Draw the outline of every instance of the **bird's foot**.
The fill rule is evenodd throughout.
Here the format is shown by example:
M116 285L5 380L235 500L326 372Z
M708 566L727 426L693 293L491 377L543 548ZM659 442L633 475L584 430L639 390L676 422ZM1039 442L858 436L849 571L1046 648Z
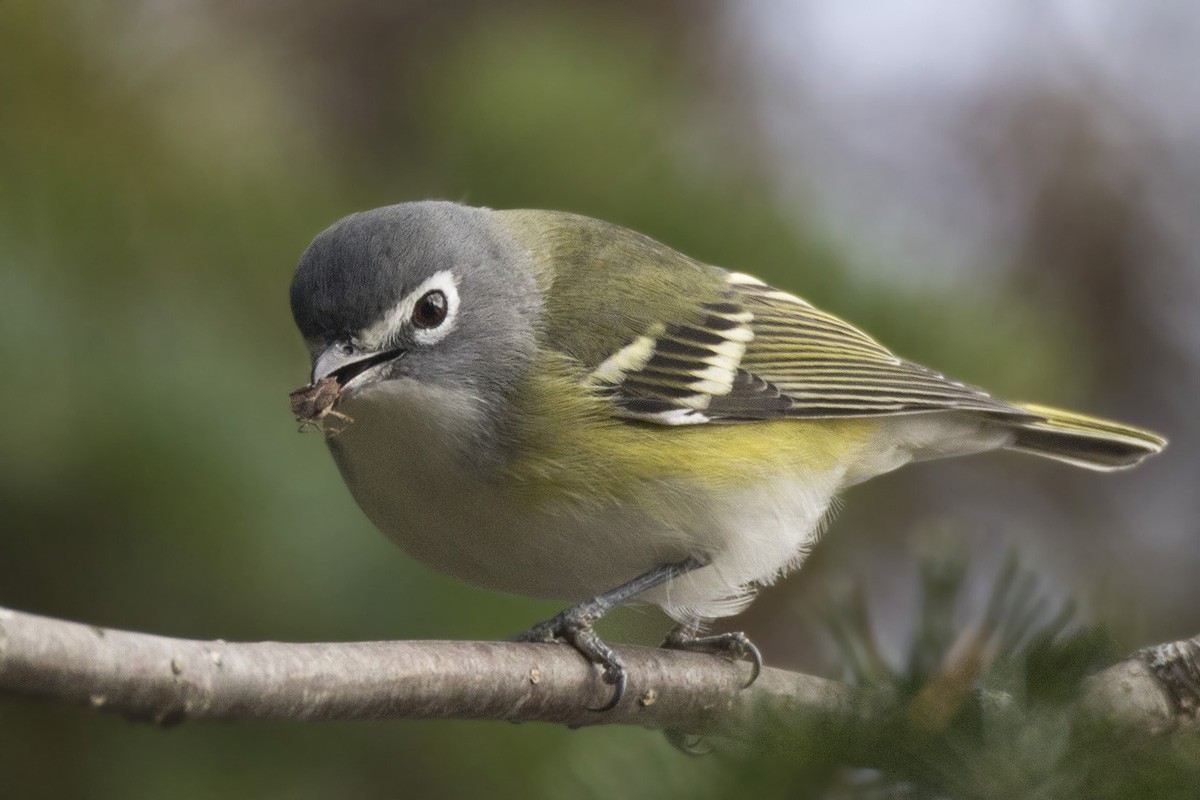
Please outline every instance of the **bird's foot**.
M613 697L604 706L588 709L597 712L608 711L615 707L625 695L627 683L627 670L622 660L611 647L600 638L593 628L594 620L600 616L589 602L567 609L554 617L537 624L527 631L514 637L511 641L526 642L562 642L570 645L590 662L602 667L603 682L614 687Z
M696 635L695 629L688 626L679 626L671 631L662 643L663 648L722 655L738 660L747 661L752 665L751 674L743 688L747 688L755 682L760 675L763 665L762 653L743 632L731 632L701 636Z
M706 564L693 556L680 561L660 565L611 590L570 608L515 637L513 641L534 642L565 642L572 646L590 662L602 666L604 682L614 687L613 698L602 707L589 709L600 712L611 710L623 699L627 686L627 670L621 658L593 630L594 623L610 610L649 590Z

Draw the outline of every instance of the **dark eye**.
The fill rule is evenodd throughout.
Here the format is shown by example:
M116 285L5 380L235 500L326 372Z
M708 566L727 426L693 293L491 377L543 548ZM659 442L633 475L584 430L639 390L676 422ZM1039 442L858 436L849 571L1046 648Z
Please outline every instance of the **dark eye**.
M417 302L412 315L412 321L416 327L425 329L437 327L445 320L448 312L448 303L445 294L439 290L432 290L423 295Z

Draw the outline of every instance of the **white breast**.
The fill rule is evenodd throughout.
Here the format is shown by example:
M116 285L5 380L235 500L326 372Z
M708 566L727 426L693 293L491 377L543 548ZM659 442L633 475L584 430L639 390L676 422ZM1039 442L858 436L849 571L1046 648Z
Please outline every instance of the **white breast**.
M458 432L478 430L475 407L456 395L408 382L388 382L349 398L342 408L355 421L328 443L355 499L374 524L412 556L438 570L475 585L504 592L574 602L611 589L656 566L694 556L711 563L643 596L680 620L726 616L738 612L751 598L750 585L767 583L799 564L815 541L842 476L840 470L803 482L790 475L738 492L718 496L686 484L655 487L661 493L653 504L626 503L585 508L564 501L532 509L513 500L499 469L469 467L471 443Z

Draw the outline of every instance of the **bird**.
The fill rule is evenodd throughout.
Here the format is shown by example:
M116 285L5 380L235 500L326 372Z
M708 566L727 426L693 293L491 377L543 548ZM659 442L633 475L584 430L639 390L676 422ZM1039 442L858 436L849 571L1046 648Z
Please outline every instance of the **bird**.
M634 602L658 606L677 623L663 645L752 661L751 682L763 664L756 646L742 632L704 634L706 622L740 612L761 588L799 567L818 540L840 491L912 462L1007 449L1102 472L1129 468L1163 449L1167 440L1147 430L1038 404L1006 401L893 353L865 332L798 297L745 274L700 262L633 230L577 214L542 210L494 210L429 199L350 214L316 236L300 258L290 285L290 309L311 357L311 386L322 390L311 406L338 416L325 441L351 495L373 524L419 562L477 587L571 604L562 613L533 626L517 640L566 642L597 667L614 695L599 711L614 707L624 696L628 669L593 626L611 608Z

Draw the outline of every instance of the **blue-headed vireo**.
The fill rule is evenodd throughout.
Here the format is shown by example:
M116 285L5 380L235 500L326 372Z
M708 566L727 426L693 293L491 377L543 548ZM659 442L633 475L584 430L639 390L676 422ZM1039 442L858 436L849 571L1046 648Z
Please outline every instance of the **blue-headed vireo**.
M350 215L319 235L302 256L291 285L291 311L312 355L312 390L302 414L329 422L327 444L354 498L374 524L415 558L471 584L512 593L579 603L521 638L567 641L602 668L619 702L626 678L620 659L592 630L592 623L613 606L634 599L660 606L679 623L667 645L733 654L759 662L757 651L742 634L698 635L700 621L741 611L759 587L798 567L812 547L839 490L913 461L1008 448L1103 472L1130 467L1165 447L1165 440L1148 431L1039 405L1007 402L899 357L843 320L746 275L702 264L633 231L574 214L528 210L497 211L441 202L416 202Z

